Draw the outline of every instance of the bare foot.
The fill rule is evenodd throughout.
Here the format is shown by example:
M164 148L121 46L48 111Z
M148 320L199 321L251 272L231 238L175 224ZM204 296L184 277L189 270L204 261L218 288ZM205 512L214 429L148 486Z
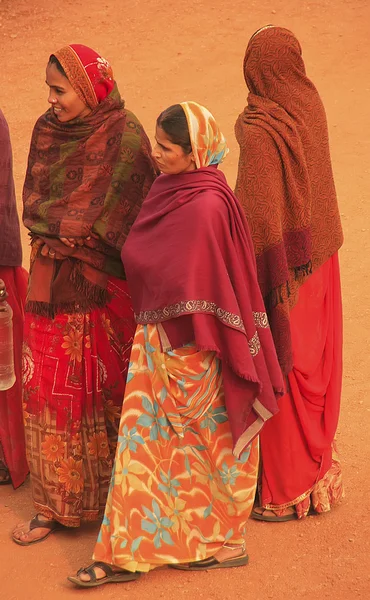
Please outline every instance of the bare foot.
M97 566L93 563L90 567L86 567L92 570L95 575L97 581L101 581L99 580L104 579L109 576L102 568ZM92 580L92 577L87 573L85 569L81 569L77 574L78 579L88 582ZM128 573L123 569L118 568L113 565L109 565L106 563L104 563L107 567L111 569L113 573Z
M229 560L243 556L245 553L245 544L240 544L236 545L230 544L226 544L215 553L214 557L219 563Z
M95 574L96 578L96 580L99 580L103 579L107 577L107 573L101 568L97 566L92 566L92 569ZM82 581L87 582L91 581L91 577L86 571L82 571L78 574L78 578ZM124 572L125 571L113 565L108 565L114 573Z
M25 543L33 542L45 538L50 532L55 527L56 521L43 516L38 514L38 515L29 521L25 523L21 523L16 526L12 533L13 539L18 540ZM35 519L39 523L44 523L48 525L45 527L40 526L32 527L32 524L35 524Z

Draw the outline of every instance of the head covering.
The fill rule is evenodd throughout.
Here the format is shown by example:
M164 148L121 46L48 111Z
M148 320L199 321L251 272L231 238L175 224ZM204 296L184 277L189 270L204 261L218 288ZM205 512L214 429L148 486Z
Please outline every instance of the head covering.
M229 152L226 141L213 116L205 107L195 102L190 101L180 103L186 115L191 143L196 165L197 168L220 164Z
M300 44L292 32L286 29L270 25L262 28L253 35L248 44L243 62L244 77L249 90L252 94L269 99L282 106L290 114L297 116L304 109L309 110L309 97L313 92L317 92L313 84L307 77Z
M72 45L66 46L54 53L64 70L72 86L80 98L90 109L94 109L97 105L109 95L113 89L114 85L113 71L108 61L101 56L94 50L86 46L79 44L70 44Z
M77 304L82 311L107 303L107 283L109 275L125 278L120 252L130 229L140 210L143 201L157 173L151 154L151 145L141 124L135 115L124 108L124 103L116 86L84 119L77 118L65 123L59 122L50 108L37 122L33 132L23 195L24 208L23 217L24 223L34 236L44 239L51 248L71 258L57 263L57 269L53 259L32 254L32 282L39 283L30 287L25 310L51 316L59 312L75 312ZM62 66L70 68L69 75L79 91L87 94L93 89L82 84L91 78L78 78L86 71L77 62L75 50L71 49L67 52L69 62L65 59L66 54L55 53L62 58ZM92 239L82 247L69 249L59 239L63 237L87 237L92 234ZM104 84L106 94L112 82L107 78L95 82L94 90L98 90L101 97Z
M20 266L22 263L22 252L20 234L19 222L17 210L12 165L12 152L8 125L3 114L0 109L0 225L1 229L0 238L0 266Z
M249 42L244 59L244 75L249 89L248 104L236 122L235 131L240 148L239 168L235 192L243 207L250 227L256 255L259 282L266 306L280 363L284 373L291 371L293 362L290 331L290 311L297 302L299 288L307 276L317 269L339 249L343 241L343 237L331 165L325 111L316 88L306 75L299 42L290 31L277 27L268 27L260 30Z
M222 174L214 165L175 175L161 175L156 180L131 231L122 253L137 323L160 323L163 347L179 347L194 340L199 349L215 351L221 360L227 410L234 442L234 453L238 456L258 432L265 421L278 411L275 395L283 392L283 381L257 280L253 249L247 225L239 204ZM216 129L202 129L203 112L197 127L193 127L190 134L200 156L206 156Z

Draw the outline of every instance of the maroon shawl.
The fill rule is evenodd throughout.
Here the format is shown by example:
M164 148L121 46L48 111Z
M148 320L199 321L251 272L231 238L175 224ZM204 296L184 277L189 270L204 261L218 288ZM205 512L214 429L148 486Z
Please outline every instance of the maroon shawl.
M12 153L8 125L4 116L0 109L0 225L1 229L0 236L0 265L5 266L20 266L22 263L22 252L20 234L19 222L16 205L16 201L12 168Z
M235 130L240 149L239 167L235 193L244 209L251 231L257 262L258 277L281 367L286 375L292 368L293 360L290 330L290 311L297 302L299 288L308 276L328 260L342 246L343 238L331 165L325 112L318 92L306 75L299 42L290 31L277 27L271 27L258 32L249 42L244 61L244 74L249 91L248 104L237 120Z
M212 166L177 175L161 175L153 185L140 214L131 231L122 253L137 323L162 323L162 346L178 347L194 339L199 349L215 351L221 360L227 409L234 443L234 454L239 456L243 449L259 431L266 420L278 411L276 395L283 392L283 381L257 280L253 248L246 222L238 202L226 182L224 175Z

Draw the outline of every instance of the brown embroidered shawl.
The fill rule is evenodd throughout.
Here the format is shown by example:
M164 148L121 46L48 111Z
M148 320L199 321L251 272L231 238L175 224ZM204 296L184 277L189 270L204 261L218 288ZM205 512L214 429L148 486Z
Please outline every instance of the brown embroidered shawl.
M36 249L31 256L31 281L26 309L41 314L52 316L58 312L73 312L78 307L83 310L104 305L107 300L106 283L109 275L125 278L120 255L125 240L157 173L151 157L151 146L142 126L134 114L124 108L124 104L116 87L86 118L60 123L50 109L37 121L32 138L24 190L24 224L31 231L33 239L41 238L51 247L64 255L66 260L56 260L42 257ZM88 237L92 233L92 239L80 248L70 249L60 241L61 237Z
M249 41L244 61L244 74L249 91L248 104L237 120L235 130L240 149L239 167L235 192L245 211L250 228L256 255L259 282L266 306L280 364L285 375L293 367L289 315L297 300L299 287L308 275L320 266L341 247L343 238L331 165L325 112L317 90L306 75L299 43L292 33L282 28L272 27L262 30Z

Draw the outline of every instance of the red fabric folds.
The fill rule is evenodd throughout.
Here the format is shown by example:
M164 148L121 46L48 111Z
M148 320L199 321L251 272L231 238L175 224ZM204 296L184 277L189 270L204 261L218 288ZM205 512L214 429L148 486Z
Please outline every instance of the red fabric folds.
M274 419L267 423L261 433L262 483L262 505L269 508L289 506L299 502L328 471L332 463L332 446L339 416L342 374L342 309L338 254L336 253L305 281L299 290L298 302L291 312L290 319L294 366L288 377L290 390L279 402L279 412Z
M0 266L0 277L5 283L8 294L8 301L13 311L13 332L16 381L12 388L6 391L0 391L0 441L14 488L19 487L24 481L28 472L26 457L22 405L22 353L24 306L27 288L27 272L21 267L8 267Z
M253 248L247 224L240 206L222 174L214 167L207 167L176 175L162 175L155 181L123 249L122 254L137 323L162 323L171 347L178 347L195 339L198 349L216 351L222 362L222 367L227 409L234 442L234 452L237 456L259 431L265 421L278 411L275 395L283 392L283 381L257 280Z

